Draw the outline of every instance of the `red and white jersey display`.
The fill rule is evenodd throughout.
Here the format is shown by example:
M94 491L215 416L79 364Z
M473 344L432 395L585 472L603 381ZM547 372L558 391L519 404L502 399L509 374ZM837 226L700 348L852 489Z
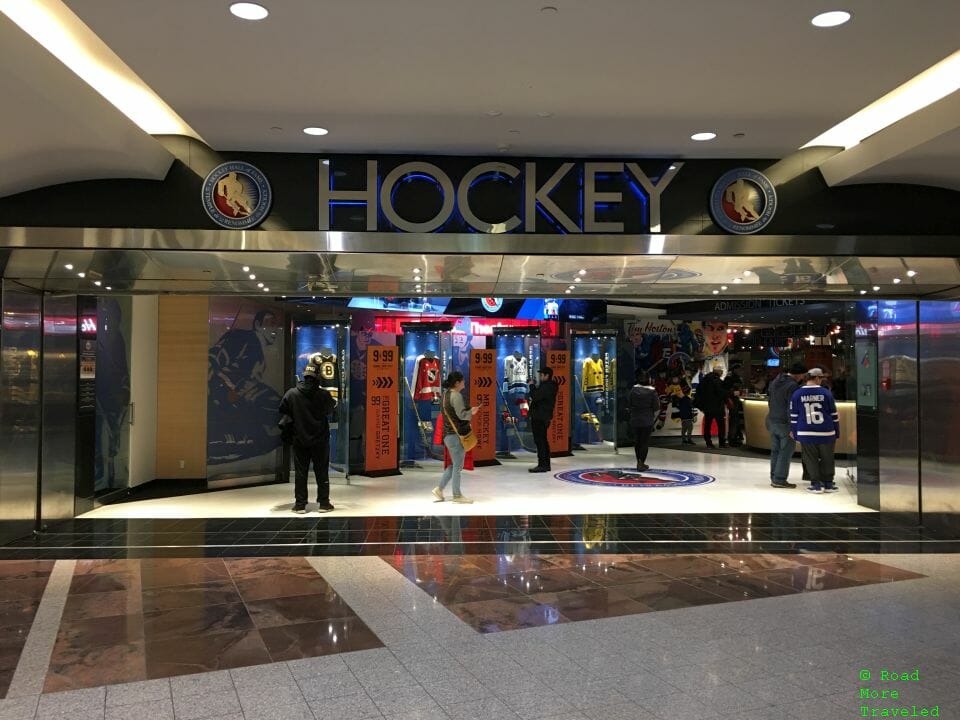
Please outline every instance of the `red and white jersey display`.
M436 357L428 357L420 354L416 359L414 370L413 394L416 401L431 401L439 398L441 390L440 367L440 360Z

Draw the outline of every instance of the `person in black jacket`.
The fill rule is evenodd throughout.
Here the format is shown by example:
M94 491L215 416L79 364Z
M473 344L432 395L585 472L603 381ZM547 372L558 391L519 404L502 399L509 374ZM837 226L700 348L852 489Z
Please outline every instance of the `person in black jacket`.
M311 461L318 486L317 499L319 512L323 513L335 510L329 499L329 429L328 418L336 406L336 402L327 390L318 385L317 366L310 364L303 370L303 380L285 393L280 404L280 426L285 436L292 436L295 470L295 501L292 512L299 514L306 513L307 497L307 478Z
M547 432L548 428L553 416L558 388L557 384L552 378L553 372L551 368L545 367L539 370L539 385L531 385L529 414L531 422L531 428L537 450L538 460L537 466L530 468L528 472L549 472L551 468L551 457Z
M717 422L719 444L721 448L728 447L726 435L725 414L728 392L721 379L722 367L716 366L713 370L702 377L697 392L697 406L704 412L704 439L707 447L714 447L711 434L711 428L713 420Z
M650 436L660 411L660 401L658 393L650 383L649 374L643 370L638 370L635 375L636 383L631 389L628 396L628 404L630 415L630 424L635 437L635 448L637 463L637 470L642 471L650 468L645 462L648 454Z

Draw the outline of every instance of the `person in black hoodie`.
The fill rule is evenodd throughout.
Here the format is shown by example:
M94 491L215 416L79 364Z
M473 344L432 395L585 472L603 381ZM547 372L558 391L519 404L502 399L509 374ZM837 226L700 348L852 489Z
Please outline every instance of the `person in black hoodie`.
M553 371L548 367L544 367L539 370L539 385L531 384L529 413L532 433L537 450L538 460L537 466L530 468L528 472L549 472L551 468L551 456L547 431L553 416L558 388L557 383L552 379Z
M660 412L660 401L658 393L650 383L649 374L643 370L638 370L635 375L636 383L631 389L628 396L628 404L630 415L630 424L635 436L635 448L637 464L637 470L642 471L649 469L645 461L647 457L650 437L656 420Z
M697 392L697 405L704 413L704 439L707 447L714 447L711 435L711 425L714 420L717 424L719 445L722 449L728 447L726 434L725 417L726 404L729 394L721 379L722 368L717 366L710 372L702 376Z
M329 499L329 428L328 417L336 406L336 402L327 390L318 385L317 366L310 364L303 370L303 380L285 393L280 404L280 426L284 435L292 440L295 468L295 501L292 512L299 514L305 514L308 494L307 478L311 461L313 466L318 488L317 499L319 512L323 513L335 510Z

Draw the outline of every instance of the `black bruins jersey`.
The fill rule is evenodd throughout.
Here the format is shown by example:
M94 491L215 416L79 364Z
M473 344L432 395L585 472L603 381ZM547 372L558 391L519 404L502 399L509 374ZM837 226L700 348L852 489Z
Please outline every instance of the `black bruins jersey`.
M327 390L335 400L339 400L340 378L340 370L336 355L324 355L320 353L314 353L310 358L310 363L316 366L318 371L318 382L319 386Z

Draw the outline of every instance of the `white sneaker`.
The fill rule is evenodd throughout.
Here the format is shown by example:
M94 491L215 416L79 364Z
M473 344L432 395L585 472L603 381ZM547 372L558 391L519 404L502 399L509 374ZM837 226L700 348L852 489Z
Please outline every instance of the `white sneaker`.
M462 495L453 497L453 502L460 504L472 504L474 501Z
M442 490L438 487L436 487L431 491L435 499L434 502L443 502L444 498Z

